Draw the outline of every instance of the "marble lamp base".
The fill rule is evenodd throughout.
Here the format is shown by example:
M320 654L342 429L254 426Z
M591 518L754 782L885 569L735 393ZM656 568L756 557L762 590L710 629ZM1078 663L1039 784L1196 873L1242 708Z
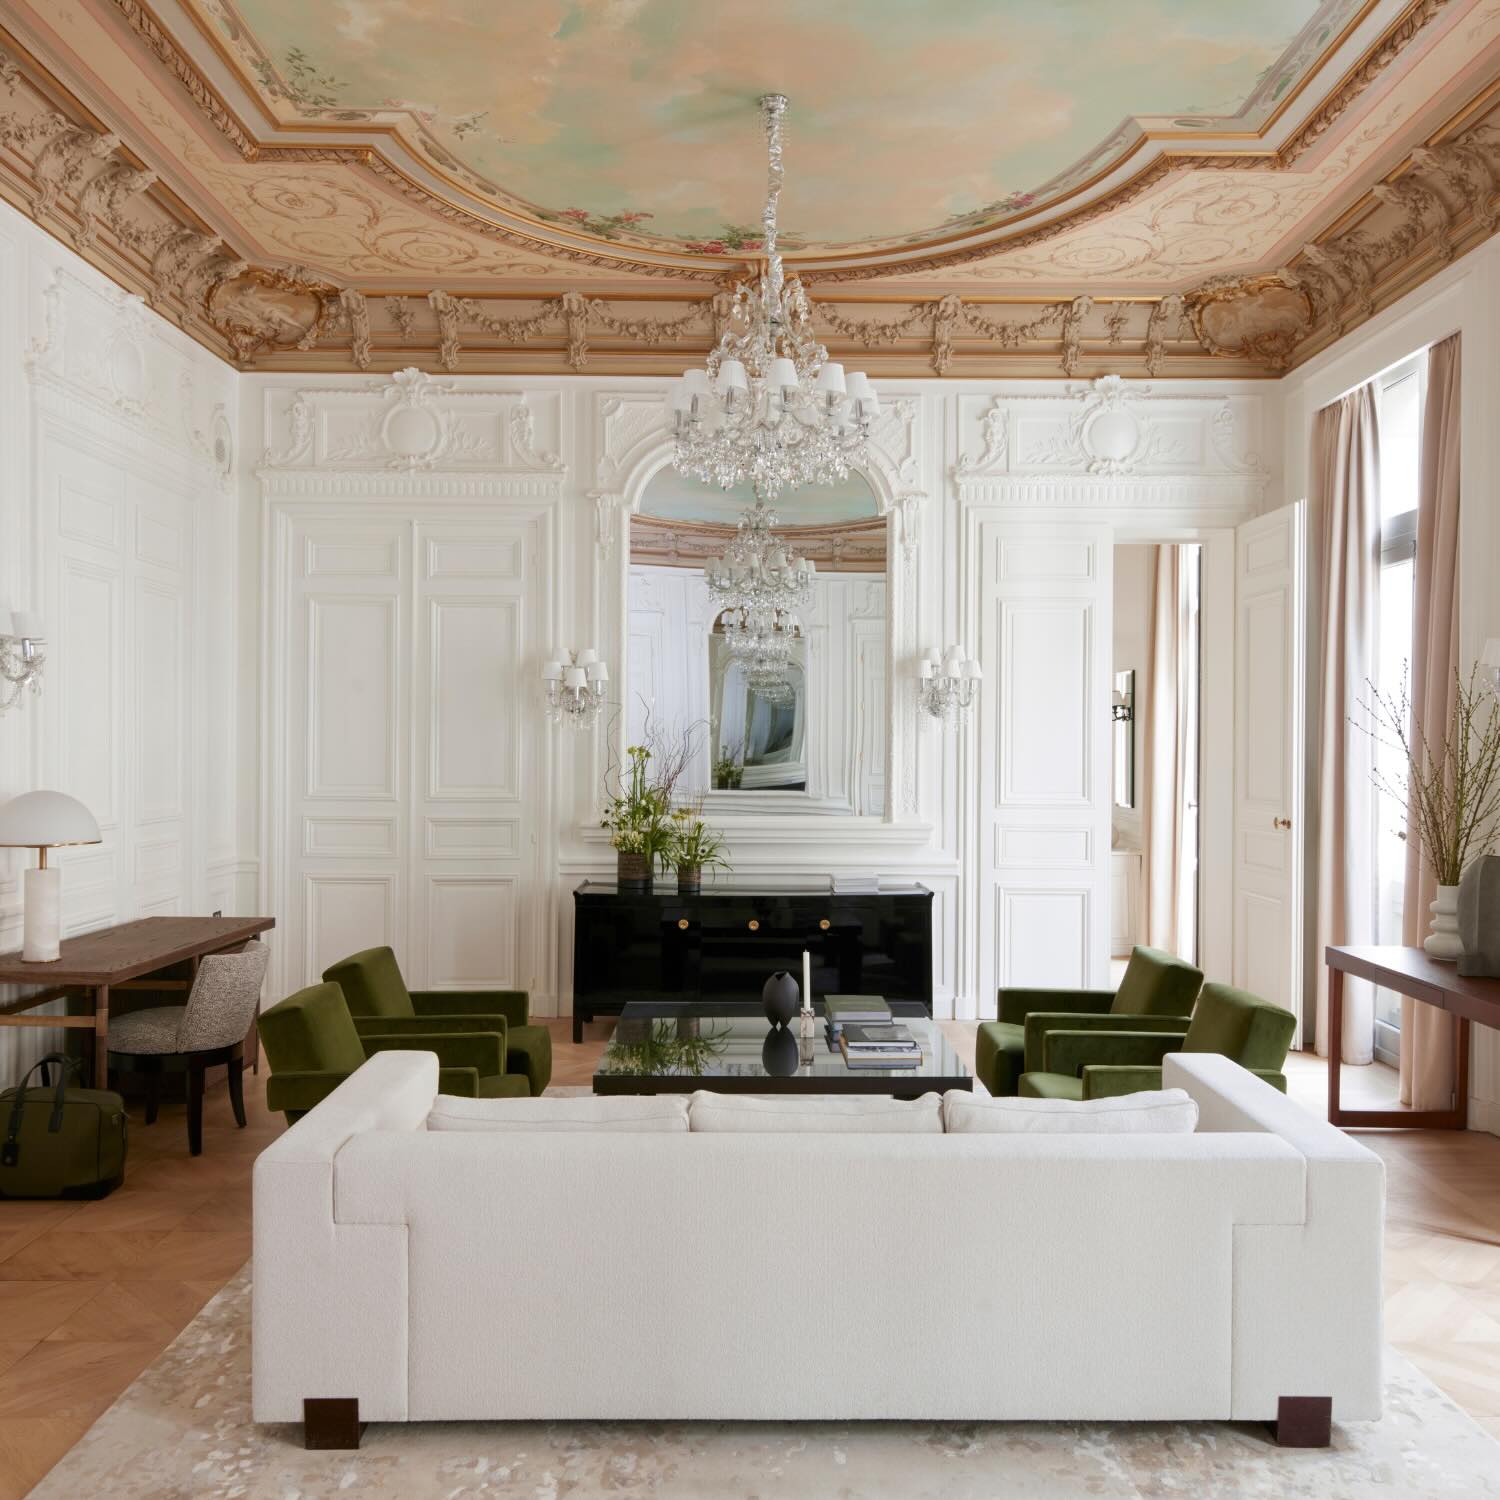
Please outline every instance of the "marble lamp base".
M24 903L22 960L28 962L55 962L60 956L62 870L55 867L39 867L25 870L23 880L23 895Z

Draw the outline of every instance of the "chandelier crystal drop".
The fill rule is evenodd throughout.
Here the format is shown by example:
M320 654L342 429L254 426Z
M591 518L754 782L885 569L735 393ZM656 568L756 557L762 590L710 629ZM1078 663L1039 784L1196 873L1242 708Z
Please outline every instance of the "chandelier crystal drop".
M787 487L837 482L865 463L870 426L879 414L879 399L867 376L831 362L812 332L811 307L798 277L786 278L777 245L777 208L783 180L782 118L788 103L783 95L765 95L760 101L768 144L768 190L763 215L765 264L753 286L737 284L725 330L705 369L692 369L673 385L668 402L676 439L673 465L683 474L726 489L749 480L758 494L773 498Z

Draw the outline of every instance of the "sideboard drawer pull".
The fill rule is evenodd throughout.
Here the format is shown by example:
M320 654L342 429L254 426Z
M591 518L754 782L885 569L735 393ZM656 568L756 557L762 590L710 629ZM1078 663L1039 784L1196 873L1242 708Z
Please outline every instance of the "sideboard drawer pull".
M821 930L825 931L829 930L831 923L827 917L820 919L818 926Z
M755 919L751 919L748 923L749 930L753 932L759 930L760 925L759 921Z
M688 919L678 919L677 925L680 930L687 930L689 926Z

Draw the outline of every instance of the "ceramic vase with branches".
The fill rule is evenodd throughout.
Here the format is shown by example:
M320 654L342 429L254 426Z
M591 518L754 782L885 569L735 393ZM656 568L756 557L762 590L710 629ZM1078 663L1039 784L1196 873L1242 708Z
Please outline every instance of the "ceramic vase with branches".
M1437 884L1437 899L1431 903L1432 931L1423 944L1430 957L1455 962L1463 953L1457 925L1458 884L1468 863L1492 848L1500 825L1500 706L1488 688L1479 686L1475 672L1466 681L1455 672L1455 703L1440 738L1426 727L1412 706L1406 674L1395 694L1384 694L1372 683L1365 709L1370 723L1357 726L1400 754L1407 767L1406 786L1395 785L1378 767L1373 777L1377 790L1406 810L1408 828Z

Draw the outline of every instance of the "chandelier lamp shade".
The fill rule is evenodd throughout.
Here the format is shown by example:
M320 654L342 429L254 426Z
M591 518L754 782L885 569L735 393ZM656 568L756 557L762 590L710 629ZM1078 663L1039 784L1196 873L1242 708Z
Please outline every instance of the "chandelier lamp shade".
M575 729L587 729L595 723L607 698L608 668L592 647L576 651L564 650L543 665L542 677L547 697L548 719L554 723L563 723Z
M39 616L29 611L10 611L0 606L0 713L17 705L28 687L32 694L39 694L45 659L43 648L46 644L43 626Z
M50 848L101 843L101 831L87 807L76 799L56 791L38 790L19 795L0 805L0 847L36 848L39 858L38 866L25 870L23 882L23 962L56 962L60 956L61 928L61 869L47 864L47 853Z
M705 368L690 370L672 386L667 404L675 435L674 466L683 474L725 489L743 481L753 484L757 494L774 499L784 488L837 482L865 463L870 426L880 413L879 398L867 376L828 360L826 349L813 337L811 308L799 278L787 278L777 246L778 202L783 180L782 118L788 104L784 95L766 95L760 100L769 154L768 192L763 212L763 266L753 286L737 284L724 331Z
M968 656L959 645L950 645L946 651L932 647L919 662L917 687L919 708L946 726L964 723L976 700L982 673L978 661Z

